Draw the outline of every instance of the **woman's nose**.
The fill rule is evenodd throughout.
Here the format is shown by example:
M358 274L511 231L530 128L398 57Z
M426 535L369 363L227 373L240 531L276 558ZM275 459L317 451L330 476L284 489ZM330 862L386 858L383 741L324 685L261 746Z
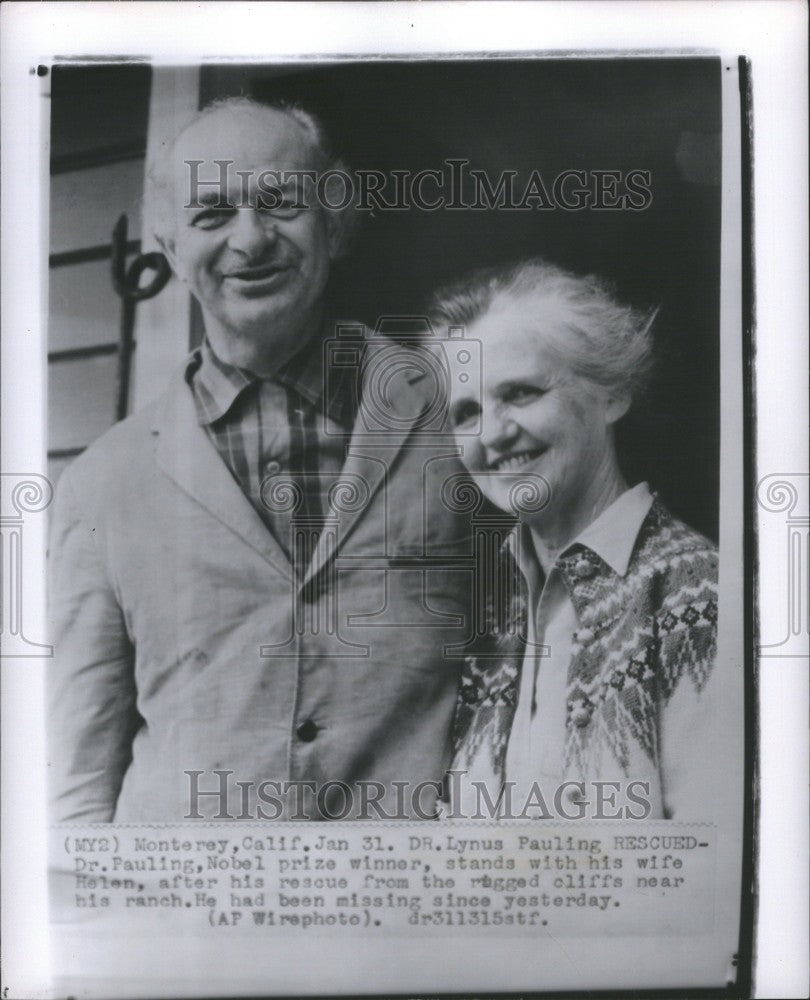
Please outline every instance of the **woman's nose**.
M519 436L520 430L516 422L507 415L484 411L481 420L481 442L485 448L500 452Z
M277 235L274 223L265 215L260 214L255 208L245 207L237 210L228 241L230 248L244 254L249 257L259 257L267 246L275 242Z

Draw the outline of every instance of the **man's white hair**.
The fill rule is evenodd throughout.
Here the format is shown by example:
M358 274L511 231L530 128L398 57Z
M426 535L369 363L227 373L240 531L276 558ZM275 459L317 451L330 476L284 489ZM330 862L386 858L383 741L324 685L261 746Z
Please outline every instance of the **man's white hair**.
M311 145L319 172L336 171L348 173L348 165L334 153L327 131L318 117L297 103L283 101L264 103L245 96L237 96L217 99L209 103L187 122L167 147L148 164L147 181L151 187L158 206L155 234L161 242L171 236L176 214L174 183L174 154L183 135L195 125L215 115L225 114L257 116L268 112L285 114L298 125ZM358 213L353 203L342 209L323 208L328 214L329 224L337 234L337 258L347 252L358 223ZM343 183L336 177L337 185Z

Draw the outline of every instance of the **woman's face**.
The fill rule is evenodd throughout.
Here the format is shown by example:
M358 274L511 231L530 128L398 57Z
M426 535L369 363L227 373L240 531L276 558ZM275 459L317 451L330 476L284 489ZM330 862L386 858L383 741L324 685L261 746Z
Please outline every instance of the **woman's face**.
M481 381L452 379L451 417L464 462L485 494L500 508L515 513L538 529L558 518L568 519L599 490L599 477L612 468L613 446L610 425L626 410L599 388L574 375L558 358L565 356L565 338L569 336L565 304L551 298L501 298L466 330L466 339L481 342Z

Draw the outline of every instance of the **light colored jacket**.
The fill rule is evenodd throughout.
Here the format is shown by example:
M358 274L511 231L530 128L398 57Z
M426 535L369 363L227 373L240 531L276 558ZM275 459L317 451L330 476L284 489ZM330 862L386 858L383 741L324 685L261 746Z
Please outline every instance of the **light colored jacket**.
M419 420L429 405L416 379L397 376L386 386L386 397L362 403L334 507L304 580L295 584L287 557L240 490L197 421L190 389L180 375L156 403L111 429L68 468L60 481L52 529L50 616L55 653L49 678L52 814L54 821L180 821L189 813L190 770L200 771L198 790L222 788L212 771L231 770L233 782L272 780L415 782L441 780L449 755L449 730L456 700L460 660L443 657L444 645L464 641L469 629L470 578L448 564L470 550L469 518L441 502L442 485L462 470L450 440ZM202 816L216 817L222 800L210 795L197 801ZM243 802L234 784L228 812L238 817ZM393 371L403 371L403 348L391 348ZM381 807L394 812L392 788L387 788ZM257 803L255 786L249 799L252 814Z

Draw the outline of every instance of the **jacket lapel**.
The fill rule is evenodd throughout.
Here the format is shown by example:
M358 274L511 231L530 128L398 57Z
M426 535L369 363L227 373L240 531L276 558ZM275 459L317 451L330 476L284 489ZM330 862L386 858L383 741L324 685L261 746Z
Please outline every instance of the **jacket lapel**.
M263 557L285 578L292 579L290 561L232 477L204 429L197 422L192 395L181 372L156 407L152 427L155 438L155 455L158 466L183 490Z
M345 465L337 482L326 527L322 534L305 578L310 581L332 559L361 519L369 514L372 499L382 486L387 490L389 476L406 441L412 433L427 405L417 385L419 377L409 379L404 374L395 384L389 387L386 399L393 419L382 429L380 415L371 411L367 402L368 392L363 392ZM382 508L377 507L377 517L380 509L385 510L388 500L386 496Z

